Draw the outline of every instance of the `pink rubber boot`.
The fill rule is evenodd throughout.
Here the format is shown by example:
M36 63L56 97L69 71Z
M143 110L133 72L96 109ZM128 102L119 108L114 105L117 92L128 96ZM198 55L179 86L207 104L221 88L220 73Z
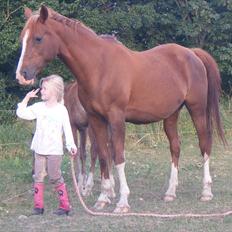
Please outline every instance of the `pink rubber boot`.
M42 215L44 212L44 202L43 198L44 192L44 183L34 183L34 209L32 215Z
M58 192L59 202L59 207L54 213L54 214L59 215L68 215L70 210L70 205L68 195L65 184L63 183L59 185L56 188L57 194Z

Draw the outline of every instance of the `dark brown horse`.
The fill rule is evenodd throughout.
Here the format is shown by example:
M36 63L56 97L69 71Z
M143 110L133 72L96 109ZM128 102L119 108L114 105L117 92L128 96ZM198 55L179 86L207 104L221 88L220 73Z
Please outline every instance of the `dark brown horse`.
M88 119L87 114L80 102L78 95L78 85L76 80L65 85L64 94L64 103L68 111L73 135L75 143L79 148L78 151L78 157L80 157L80 160L77 160L78 169L79 173L78 178L78 183L81 193L85 196L90 195L91 191L94 184L93 175L94 177L95 166L97 155L97 148L96 141L94 137L93 133L90 127L88 129ZM87 177L86 166L86 147L87 135L89 135L90 142L91 146L90 148L91 158L91 163L89 175ZM77 131L79 132L79 144L78 140Z
M103 208L105 204L110 202L113 190L106 157L113 157L119 177L120 187L120 198L114 212L127 212L129 208L128 197L130 192L127 183L124 169L125 163L124 143L125 139L125 121L141 124L156 122L162 120L169 141L172 160L169 185L164 198L167 202L175 199L178 182L178 164L180 152L180 141L177 130L177 121L181 107L186 106L190 114L197 132L199 143L204 165L203 188L201 199L206 201L212 199L213 195L211 189L212 181L209 168L209 160L212 144L213 125L215 127L221 139L225 142L219 111L220 75L216 62L209 54L201 49L190 49L174 44L161 45L149 50L141 52L132 51L113 39L102 38L79 21L67 18L42 5L40 10L34 14L27 8L24 13L28 20L21 34L22 51L16 73L19 83L24 85L33 84L36 76L46 64L57 56L65 63L75 76L77 80L80 100L88 114L89 122L93 130L97 142L101 172L101 193L95 205L97 209Z

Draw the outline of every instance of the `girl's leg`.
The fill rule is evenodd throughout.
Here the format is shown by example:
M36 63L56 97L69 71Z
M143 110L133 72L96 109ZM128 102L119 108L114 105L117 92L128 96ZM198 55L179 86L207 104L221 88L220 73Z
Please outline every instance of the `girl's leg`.
M62 156L58 155L49 155L48 158L48 162L47 166L49 178L51 183L55 186L55 189L58 194L59 202L59 208L54 213L58 215L68 215L68 214L70 210L70 205L68 195L62 174L61 172Z
M43 214L44 210L44 202L43 198L44 190L44 179L47 174L46 169L46 156L37 154L35 154L34 157L35 160L34 165L34 209L32 214L35 215L39 215Z

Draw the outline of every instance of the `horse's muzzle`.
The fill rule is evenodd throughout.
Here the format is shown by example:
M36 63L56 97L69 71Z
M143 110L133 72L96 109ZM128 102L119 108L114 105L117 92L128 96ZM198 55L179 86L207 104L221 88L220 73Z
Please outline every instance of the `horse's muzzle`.
M26 80L23 75L22 75L18 73L16 73L16 80L18 80L19 84L22 85L33 85L34 83L34 78L29 80Z

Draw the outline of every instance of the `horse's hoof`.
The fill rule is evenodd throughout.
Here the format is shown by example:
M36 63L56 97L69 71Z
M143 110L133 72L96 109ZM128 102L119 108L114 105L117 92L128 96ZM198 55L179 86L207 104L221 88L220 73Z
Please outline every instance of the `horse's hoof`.
M100 210L101 210L108 204L110 203L103 201L97 201L94 206L94 209L99 211Z
M170 202L174 201L176 197L172 195L165 195L163 199L165 202Z
M213 199L213 195L202 195L200 199L200 201L204 202L211 201Z
M124 207L120 206L122 207L116 207L113 212L118 214L123 213L128 213L130 209L130 207L128 206L122 206Z

